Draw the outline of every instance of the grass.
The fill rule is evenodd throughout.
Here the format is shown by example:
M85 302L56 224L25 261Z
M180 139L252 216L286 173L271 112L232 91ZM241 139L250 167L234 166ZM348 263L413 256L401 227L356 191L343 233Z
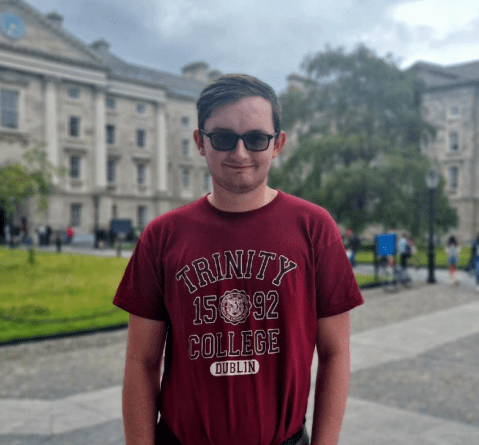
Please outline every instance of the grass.
M123 325L127 324L128 314L112 305L112 299L126 267L127 260L122 258L105 258L63 253L35 252L32 265L30 253L24 250L0 248L0 344L28 339L48 337ZM356 275L360 287L374 283L374 276L366 275Z
M428 267L428 252L427 248L418 248L414 256L409 260L409 264L424 267ZM447 255L444 247L437 247L435 250L435 267L447 267ZM356 261L359 264L373 264L373 251L369 251L361 250L357 252ZM459 267L465 267L470 259L471 251L471 247L463 247L460 252Z
M29 253L25 250L0 248L0 343L104 328L126 324L128 317L126 313L112 305L112 299L126 267L127 260L120 258L99 258L90 256L35 252L33 265L29 260Z

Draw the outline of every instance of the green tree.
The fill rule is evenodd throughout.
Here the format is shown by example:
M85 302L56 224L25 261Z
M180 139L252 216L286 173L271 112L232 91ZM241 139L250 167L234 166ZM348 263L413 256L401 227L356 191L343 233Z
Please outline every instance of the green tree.
M386 140L398 146L406 146L415 145L418 149L421 138L427 138L434 135L434 128L421 118L421 97L424 85L413 71L401 71L396 65L391 55L382 59L362 44L349 54L342 48L333 49L327 48L323 51L305 58L302 67L305 79L301 87L292 87L280 96L284 112L284 126L289 129L298 121L309 124L312 133L326 134L332 131L347 135L365 135L370 138L375 137Z
M302 143L281 167L272 171L270 178L271 185L325 207L338 222L359 232L369 224L380 223L386 228L390 227L408 230L415 238L427 233L429 212L428 192L424 178L430 164L427 158L412 148L407 151L395 148L390 142L378 139L368 139L365 135L361 136L328 135L322 138L308 140ZM449 201L444 191L443 180L435 194L435 210L437 226L444 231L457 224L457 214L450 206Z
M48 206L48 197L52 188L52 174L64 175L64 169L58 168L52 165L47 159L43 150L43 146L39 146L26 151L23 155L24 163L19 162L7 164L0 167L0 205L4 210L7 216L11 215L14 211L16 206L22 203L27 199L34 196L38 197L38 204L37 211L42 212L47 210Z

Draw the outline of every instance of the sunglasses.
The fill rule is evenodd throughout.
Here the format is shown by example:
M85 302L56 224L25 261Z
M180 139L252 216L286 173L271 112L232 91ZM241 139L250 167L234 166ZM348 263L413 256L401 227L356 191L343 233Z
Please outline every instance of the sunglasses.
M252 132L241 135L231 132L218 132L208 133L204 130L200 130L200 133L206 136L210 139L211 146L216 150L221 151L233 151L237 145L238 140L242 140L247 150L257 152L266 150L269 146L270 140L277 136L277 133L271 135L257 132Z

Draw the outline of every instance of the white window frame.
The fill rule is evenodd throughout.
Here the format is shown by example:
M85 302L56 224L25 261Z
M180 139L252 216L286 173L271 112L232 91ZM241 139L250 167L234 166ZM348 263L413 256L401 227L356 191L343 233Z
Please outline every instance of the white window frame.
M181 172L181 180L182 188L185 189L190 189L191 187L191 173L189 169L182 169Z
M142 229L146 228L147 222L147 213L148 211L147 206L137 206L137 220L138 226Z
M69 99L72 100L77 101L79 100L81 95L81 91L79 87L69 87L67 93ZM77 95L72 94L75 90L77 93Z
M108 110L116 110L116 99L113 97L107 96L105 100L105 108Z
M139 148L144 149L146 146L146 130L141 128L138 128L136 131L136 146ZM140 131L142 134L142 143L140 146Z
M82 217L82 204L80 203L72 203L70 206L70 217L71 225L74 227L81 227Z
M137 103L136 106L136 113L140 115L145 115L146 113L146 104L142 103Z
M107 180L109 184L112 184L116 182L116 174L117 164L115 160L109 159L107 162Z
M69 116L68 123L68 136L71 138L79 139L81 136L81 118L78 116ZM78 120L77 129L77 135L72 135L72 125L73 119L77 119Z
M115 143L115 137L116 129L115 125L111 124L107 124L106 127L105 131L106 135L106 143L110 145L116 144ZM111 129L112 130L111 134L110 134L109 130Z
M449 114L450 118L455 119L459 118L460 116L460 108L461 107L453 105L455 106L451 106L449 110Z
M448 169L448 186L450 190L457 190L459 186L459 167L457 166L450 166Z
M78 180L82 178L82 160L80 155L74 154L69 156L69 178L74 179ZM76 163L78 164L74 165L74 159Z
M181 119L181 127L184 129L189 129L190 127L190 117L188 116L182 116Z
M138 164L137 165L137 184L141 186L145 186L147 182L147 168L146 164L140 163Z
M182 156L187 158L191 157L190 142L190 140L188 139L182 139Z
M449 134L449 142L448 140L449 148L449 152L454 153L456 153L460 151L460 135L459 131L450 131Z
M18 131L20 127L21 120L20 111L21 91L17 89L13 88L6 88L2 87L0 90L0 129L11 131ZM13 111L9 110L10 113L15 113L15 121L16 125L15 127L3 126L3 121L4 105L1 99L3 91L16 94L16 109Z

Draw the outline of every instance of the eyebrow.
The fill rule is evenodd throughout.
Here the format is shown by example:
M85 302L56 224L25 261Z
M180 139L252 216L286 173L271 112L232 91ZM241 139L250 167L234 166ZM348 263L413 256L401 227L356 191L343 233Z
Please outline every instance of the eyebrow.
M238 133L237 133L233 130L229 128L219 127L215 127L210 131L208 131L208 133L225 132L236 134L240 134ZM257 129L253 129L241 134L259 133L264 134L269 134L269 133L263 130Z

